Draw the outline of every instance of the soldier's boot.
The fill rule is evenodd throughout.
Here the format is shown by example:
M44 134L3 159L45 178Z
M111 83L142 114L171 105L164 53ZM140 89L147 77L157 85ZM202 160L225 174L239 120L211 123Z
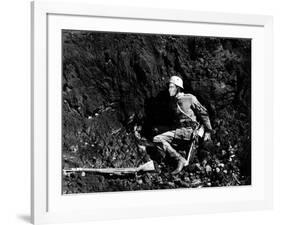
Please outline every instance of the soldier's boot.
M175 152L171 153L171 156L174 158L178 161L177 167L174 171L173 170L171 174L174 175L175 175L181 172L183 168L187 165L187 160L184 159L179 153Z
M183 168L187 165L186 160L183 158L182 158L178 160L178 164L176 169L170 174L175 175L181 172Z
M187 160L184 159L170 144L166 141L162 142L163 144L163 148L168 152L171 157L175 159L178 163L177 168L171 173L174 175L180 173L182 170L187 164Z

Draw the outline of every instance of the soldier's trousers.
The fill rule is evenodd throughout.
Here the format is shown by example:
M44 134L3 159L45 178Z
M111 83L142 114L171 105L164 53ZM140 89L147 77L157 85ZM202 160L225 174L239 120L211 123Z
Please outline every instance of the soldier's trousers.
M191 128L179 128L179 129L168 131L158 135L153 138L153 142L158 144L158 146L165 151L167 151L172 157L179 158L180 156L180 155L171 145L172 141L175 139L186 140L190 140L193 132L193 129Z

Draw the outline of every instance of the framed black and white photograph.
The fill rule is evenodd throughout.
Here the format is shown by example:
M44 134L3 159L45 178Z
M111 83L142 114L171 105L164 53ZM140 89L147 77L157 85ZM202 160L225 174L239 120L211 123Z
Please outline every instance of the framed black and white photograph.
M179 188L251 185L251 39L169 35L63 30L62 35L63 61L62 102L62 142L63 194L115 191L146 190Z
M176 10L125 8L69 3L33 3L32 96L33 113L32 130L32 219L34 224L60 222L173 215L203 212L218 212L270 208L272 204L272 133L273 119L265 115L272 114L272 35L272 17L266 16L192 12Z

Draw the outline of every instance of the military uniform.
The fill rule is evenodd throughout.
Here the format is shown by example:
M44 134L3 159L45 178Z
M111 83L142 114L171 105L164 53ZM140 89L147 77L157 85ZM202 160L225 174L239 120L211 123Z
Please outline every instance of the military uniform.
M170 155L176 158L182 157L177 153L175 149L171 147L170 143L175 139L190 140L193 132L199 123L198 120L202 123L206 131L211 131L212 129L209 118L208 113L206 108L200 104L200 103L194 95L190 94L179 93L176 97L176 100L173 105L173 110L175 114L175 119L174 123L176 126L176 128L170 131L165 132L154 137L153 142L160 144L162 144L161 148L170 153Z

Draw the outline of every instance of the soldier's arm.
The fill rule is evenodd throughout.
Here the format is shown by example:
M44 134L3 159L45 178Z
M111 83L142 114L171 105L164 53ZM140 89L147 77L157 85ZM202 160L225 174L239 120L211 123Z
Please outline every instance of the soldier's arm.
M191 106L197 116L199 116L206 130L207 131L211 132L212 130L212 129L208 113L207 109L199 102L195 96L193 96L192 99L192 104Z

